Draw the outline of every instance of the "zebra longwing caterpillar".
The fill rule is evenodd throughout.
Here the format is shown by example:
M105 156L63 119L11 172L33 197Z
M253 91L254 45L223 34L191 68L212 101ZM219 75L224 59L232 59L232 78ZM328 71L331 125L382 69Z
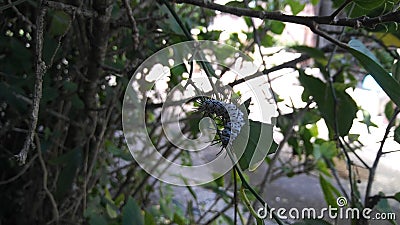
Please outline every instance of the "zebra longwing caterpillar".
M221 101L215 99L202 97L197 99L196 102L200 105L197 109L198 112L203 112L205 116L208 116L216 120L217 118L221 120L223 124L223 130L217 130L217 134L219 137L219 142L221 142L222 147L225 148L234 140L236 139L239 134L241 127L245 124L243 116L244 116L243 112L235 105L231 103L228 103Z

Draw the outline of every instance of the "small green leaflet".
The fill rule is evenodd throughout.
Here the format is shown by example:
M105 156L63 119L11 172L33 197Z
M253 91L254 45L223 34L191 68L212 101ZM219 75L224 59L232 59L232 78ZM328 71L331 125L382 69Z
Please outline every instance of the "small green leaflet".
M260 121L255 121L249 120L249 134L247 144L244 152L242 156L239 161L239 164L242 170L250 169L251 171L256 169L260 164L260 163L264 161L266 155L274 153L276 149L277 145L273 140L273 125L259 122ZM245 141L243 135L239 135L237 141ZM276 147L271 149L271 146Z
M400 106L400 84L380 65L377 60L373 55L360 41L356 40L351 40L349 43L350 48L348 50L360 63L371 75L385 92L394 103L398 106Z

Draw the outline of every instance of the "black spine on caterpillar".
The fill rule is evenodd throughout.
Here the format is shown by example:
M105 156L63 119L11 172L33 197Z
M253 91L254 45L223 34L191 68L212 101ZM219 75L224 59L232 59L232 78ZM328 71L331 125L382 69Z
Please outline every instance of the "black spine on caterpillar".
M224 121L229 120L229 114L225 106L226 103L214 99L210 99L209 98L198 101L198 102L200 105L197 110L200 112L204 112L206 114L210 115L214 114L218 117L221 117Z
M197 101L200 105L197 110L200 112L204 112L204 114L212 117L212 119L214 115L222 120L224 129L218 130L217 133L219 137L219 141L220 141L223 148L226 148L230 142L236 139L241 129L244 124L243 113L233 104L224 102L209 98L202 98Z
M230 128L226 127L220 132L220 137L221 143L223 148L226 148L228 146L231 136L231 132Z

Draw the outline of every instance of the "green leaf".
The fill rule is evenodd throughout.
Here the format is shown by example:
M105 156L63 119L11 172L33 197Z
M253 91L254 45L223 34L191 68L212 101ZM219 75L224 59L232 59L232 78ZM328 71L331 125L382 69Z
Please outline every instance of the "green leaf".
M225 222L224 224L233 225L234 225L234 223L231 217L230 217L225 214L223 214L221 215Z
M117 212L110 204L106 204L106 210L109 217L113 219L117 217L118 216Z
M400 61L397 61L392 67L392 75L397 82L400 82Z
M7 85L3 82L0 82L0 101L4 101L3 100L8 103L11 107L12 108L16 109L21 112L27 111L28 107L27 104L20 99L15 96L15 92L19 94L20 90L19 91L17 87Z
M400 126L396 127L396 128L394 132L394 140L399 143L400 143Z
M314 149L320 154L327 159L331 159L337 155L338 154L338 150L336 147L336 143L332 141L326 141L328 142L323 142L323 143L319 145L320 144L314 144Z
M334 86L337 102L336 109L334 107L334 100L332 96L331 89L328 85L324 83L319 79L305 74L301 69L299 79L301 83L305 89L305 92L309 93L314 99L318 106L318 110L319 110L327 125L332 136L335 127L334 120L335 117L334 114L336 110L336 118L338 123L338 131L340 136L344 136L347 135L353 123L353 119L356 117L356 113L358 109L356 104L352 98L341 88L338 86Z
M114 201L115 205L118 206L122 205L125 200L125 195L122 193L116 197Z
M250 113L250 109L249 108L251 104L251 98L247 99L247 100L243 102L242 106L246 109L248 115Z
M146 211L145 213L144 220L144 224L147 225L156 225L156 222L153 216L153 215Z
M277 149L279 146L274 140L273 140L270 147L268 151L268 155L271 154L275 153Z
M172 208L171 208L169 203L170 201L170 199L161 199L159 203L160 203L160 210L164 216L165 217L169 219L172 219L173 217L173 212Z
M365 125L367 126L368 133L370 133L370 129L371 125L373 127L379 127L376 124L371 121L371 116L368 111L364 110L362 110L363 114L363 120L359 122L366 124Z
M127 202L125 206L123 207L122 212L122 225L144 225L144 219L140 208L135 200L131 197L129 197Z
M340 192L329 182L320 174L319 178L321 187L324 195L325 201L326 201L328 205L332 206L334 208L338 208L337 202L336 199L340 196Z
M394 196L395 199L399 202L400 202L400 192L397 192Z
M226 6L241 8L245 8L246 6L244 2L242 1L231 1L227 3L224 5Z
M378 203L376 207L377 210L382 213L389 214L393 214L393 211L386 198L381 198ZM394 225L398 224L392 219L387 219L388 221ZM380 196L384 196L384 193L380 192L379 194Z
M55 11L52 18L51 24L49 29L49 33L53 36L63 35L67 29L71 20L69 15L66 13L62 11Z
M310 109L305 112L303 117L301 119L301 125L304 125L302 126L309 124L315 125L315 123L316 123L321 119L321 115L319 114L318 110L314 109ZM297 112L294 114L299 114L301 112ZM297 115L293 115L295 116Z
M116 218L118 215L117 210L118 212L118 207L117 207L112 199L111 195L108 189L105 189L105 195L106 207L106 211L107 213L110 218Z
M173 217L173 222L177 224L178 225L185 225L186 223L184 219L184 217L183 219L180 215L179 216L176 212Z
M214 179L214 183L219 187L224 187L225 181L224 183L225 179L224 181L224 176L220 176L216 179Z
M378 63L376 59L372 54L359 40L353 40L349 42L350 47L349 51L361 64L371 75L385 92L394 103L398 106L400 106L400 86L398 82Z
M273 21L271 22L271 26L270 28L273 33L278 34L282 34L284 30L285 26L286 25L282 22L278 21Z
M182 74L186 72L187 72L186 66L184 64L180 64L176 66L175 66L170 69L170 79L169 83L171 87L174 87L179 84L182 79Z
M222 32L223 31L217 30L214 30L205 32L201 31L199 35L198 33L198 40L213 40L218 41L220 36Z
M288 3L290 7L293 14L294 15L296 15L304 9L305 5L306 4L299 2L301 1L289 1Z
M114 58L116 59L109 58L105 59L104 64L109 67L116 70L117 71L123 71L123 70L125 67L125 63L118 57Z
M43 87L43 96L41 100L41 103L46 103L54 100L58 97L59 93L58 89L46 85L46 86Z
M352 143L359 140L360 134L348 134L349 142Z
M394 109L395 109L392 101L389 101L385 106L384 112L387 119L390 120L394 114Z
M250 132L249 130L249 135L246 147L244 152L242 156L239 161L239 164L242 170L248 169L253 170L259 166L262 161L266 158L261 156L265 155L265 152L269 150L273 142L273 125L259 122L260 121L254 121L250 120L249 126ZM240 135L235 141L241 142L246 138ZM267 154L271 154L273 152L267 152ZM260 137L262 133L263 137Z
M76 92L78 89L78 84L70 81L64 81L63 84L64 89L69 92Z
M316 5L319 3L319 0L311 0L311 4L315 6Z
M57 199L61 199L72 187L73 182L75 178L76 171L81 164L82 160L82 154L81 149L77 148L77 149L72 150L57 158L50 161L52 163L57 165L63 165L63 169L60 172L56 185L56 190L55 195Z
M126 161L131 161L133 160L132 156L127 150L125 151L118 147L113 144L110 140L106 140L105 143L106 150L112 154L114 156L122 159Z
M367 9L373 9L378 7L383 4L386 0L356 0L352 1L354 2L361 7Z
M73 108L78 109L83 109L84 107L84 103L78 95L78 94L75 93L73 96L72 94L71 101Z
M90 217L89 222L90 225L106 225L108 224L105 218L101 215L94 215Z
M271 35L265 34L263 38L261 40L261 45L264 47L270 47L274 44L274 40L272 36Z

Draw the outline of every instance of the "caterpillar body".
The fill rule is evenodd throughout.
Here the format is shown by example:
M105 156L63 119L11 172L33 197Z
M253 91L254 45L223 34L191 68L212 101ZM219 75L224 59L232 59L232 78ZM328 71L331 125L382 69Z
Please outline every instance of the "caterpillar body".
M232 141L236 139L243 125L245 124L243 116L243 112L235 105L231 103L228 103L214 99L210 98L200 98L197 102L199 103L198 112L203 112L205 116L209 116L214 119L218 118L222 121L223 125L223 130L216 130L219 137L219 141L220 141L223 148L226 148Z

